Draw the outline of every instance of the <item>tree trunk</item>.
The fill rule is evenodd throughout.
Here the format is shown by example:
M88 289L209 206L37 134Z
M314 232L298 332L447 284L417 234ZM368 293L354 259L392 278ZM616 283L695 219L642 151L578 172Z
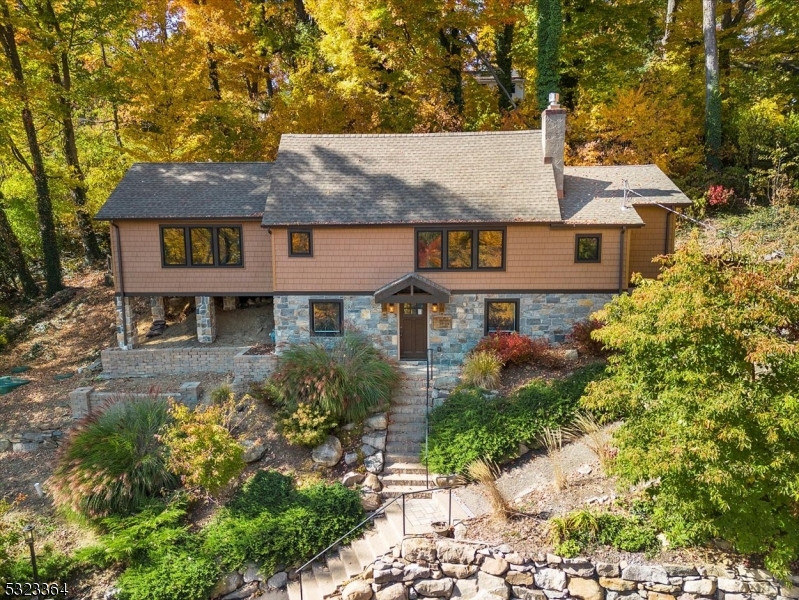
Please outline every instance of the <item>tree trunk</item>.
M309 24L311 21L311 19L305 8L303 0L294 0L295 9L298 21L305 24Z
M719 78L719 62L716 29L716 0L703 0L703 28L705 51L705 126L706 160L709 167L713 169L719 169L721 165L719 157L722 138L721 101Z
M559 47L562 24L562 9L561 0L538 0L539 11L537 24L538 48L536 95L539 109L544 110L548 104L548 93L559 91Z
M40 291L33 278L29 270L17 237L10 225L7 217L3 198L0 192L0 240L8 257L8 259L20 282L25 296L30 298L38 296Z
M47 296L51 295L63 289L60 254L58 247L49 186L30 103L25 86L24 74L16 43L15 32L6 0L0 0L0 14L3 18L4 23L0 28L0 42L14 78L22 105L21 116L31 157L29 169L34 181L36 191L39 228L42 244Z
M514 91L512 77L512 58L511 53L514 34L514 23L505 24L495 37L495 46L496 60L499 71L499 78L506 90L512 95ZM510 100L498 85L497 88L499 109L509 111L513 106Z
M219 77L218 63L215 57L215 51L214 46L210 41L207 45L207 58L210 84L214 94L214 98L217 100L221 100L221 91Z
M664 35L661 42L662 46L664 47L668 44L675 18L676 11L678 8L678 0L668 0L667 5L667 9L665 23Z
M447 31L439 29L439 40L446 53L446 68L449 74L443 85L444 90L450 98L450 105L456 109L458 116L462 115L464 107L464 101L462 79L462 75L463 67L461 53L461 44L458 38L460 31L456 28L452 28Z

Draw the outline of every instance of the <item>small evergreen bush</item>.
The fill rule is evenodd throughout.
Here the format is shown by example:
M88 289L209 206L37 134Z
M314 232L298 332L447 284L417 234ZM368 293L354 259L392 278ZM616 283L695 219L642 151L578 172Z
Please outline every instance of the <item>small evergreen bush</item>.
M203 600L207 599L219 575L219 568L215 561L198 553L193 548L169 549L155 556L150 562L129 568L120 577L118 582L123 600Z
M462 370L462 376L464 381L468 384L491 390L498 389L500 382L500 374L502 367L502 361L496 353L491 351L484 351L470 354L464 362Z
M179 487L179 478L167 468L167 453L158 436L170 420L167 401L153 397L145 399L124 399L110 405L103 411L83 419L73 430L67 439L58 457L51 485L55 502L85 516L94 517L134 512L152 499Z

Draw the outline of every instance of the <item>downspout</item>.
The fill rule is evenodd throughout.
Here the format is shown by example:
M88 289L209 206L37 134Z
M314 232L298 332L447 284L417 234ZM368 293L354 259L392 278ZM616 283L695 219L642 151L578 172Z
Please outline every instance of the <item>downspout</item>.
M119 287L119 291L122 301L121 311L123 330L123 341L125 349L127 349L128 343L128 327L124 302L124 281L122 265L121 243L121 239L119 227L112 220L111 225L115 231L115 250L117 266L117 275Z
M669 212L666 212L665 235L665 241L664 254L669 254L670 250L670 226L671 216Z
M625 240L625 234L627 228L623 226L621 229L620 240L619 268L619 292L620 294L625 290L624 281L624 274Z

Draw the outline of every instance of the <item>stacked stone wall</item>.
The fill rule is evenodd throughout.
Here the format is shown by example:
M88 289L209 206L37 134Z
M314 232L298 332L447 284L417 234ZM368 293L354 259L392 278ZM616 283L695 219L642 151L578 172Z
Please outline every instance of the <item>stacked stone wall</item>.
M418 598L451 598L492 600L680 600L799 600L799 577L794 576L787 582L780 581L762 569L714 564L629 564L625 562L603 562L588 558L564 558L551 554L528 555L516 552L509 546L490 547L484 544L440 538L414 537L409 536L389 554L379 558L352 581L339 589L335 597L345 600L414 600Z

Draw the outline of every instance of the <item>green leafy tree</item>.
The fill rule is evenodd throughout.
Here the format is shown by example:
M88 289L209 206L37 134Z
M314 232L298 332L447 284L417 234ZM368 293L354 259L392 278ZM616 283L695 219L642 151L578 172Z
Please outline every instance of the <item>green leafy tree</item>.
M798 260L771 263L740 257L705 255L694 241L675 254L658 280L638 279L633 293L618 297L597 315L606 325L592 335L617 353L609 357L611 377L591 384L582 402L587 408L626 418L615 436L619 451L615 471L628 483L654 481L655 518L674 543L689 543L717 536L731 541L740 552L765 554L768 568L784 574L789 563L799 557L799 355L796 351L799 328Z
M539 108L544 109L548 104L548 93L560 91L559 70L560 40L562 29L562 0L538 0L538 16L537 27L538 49L536 91L536 96Z

